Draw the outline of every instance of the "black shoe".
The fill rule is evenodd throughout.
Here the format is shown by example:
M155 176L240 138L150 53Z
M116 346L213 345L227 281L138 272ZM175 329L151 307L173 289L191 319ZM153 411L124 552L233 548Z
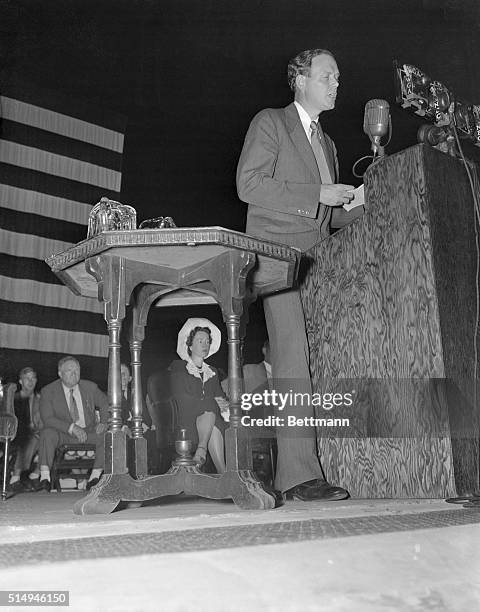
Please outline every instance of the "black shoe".
M32 492L37 490L32 480L27 478L22 482L23 486L23 490L26 492Z
M42 479L39 483L39 487L38 490L44 490L49 493L50 493L51 489L51 481L46 479Z
M319 500L328 501L336 501L345 499L349 497L349 492L340 487L336 487L323 480L315 479L296 486L285 492L287 499L293 499L303 501L315 501Z
M16 494L26 491L25 490L23 483L19 480L14 483L9 485L8 489L13 493Z
M32 491L37 492L41 490L42 490L42 488L40 482L40 478L35 478L37 479L29 479L29 481L31 488Z
M89 491L90 489L98 484L100 479L98 478L94 478L86 483L86 490Z
M268 488L264 486L264 488L268 493L274 497L275 501L274 509L280 507L284 505L285 501L281 492L275 489L269 488Z

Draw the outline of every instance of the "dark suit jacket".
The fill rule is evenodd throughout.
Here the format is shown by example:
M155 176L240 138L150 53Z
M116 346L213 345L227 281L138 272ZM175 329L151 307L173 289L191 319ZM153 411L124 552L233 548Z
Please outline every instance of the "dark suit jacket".
M268 377L264 362L253 364L246 364L243 366L244 388L245 393L262 393L266 390L269 390Z
M240 158L237 171L237 188L240 199L249 204L247 219L246 233L299 248L305 252L330 233L330 227L341 227L358 215L350 215L341 207L334 208L320 204L320 194L321 178L312 148L305 133L296 106L292 103L283 109L266 109L257 114L251 122ZM338 182L338 163L335 145L329 136L325 133L325 141L328 152L327 159L334 182Z
M73 422L69 410L62 385L61 380L57 379L43 388L41 392L40 403L40 412L44 427L49 427L67 433L69 428ZM83 406L87 431L93 431L95 428L95 406L100 410L100 421L105 424L108 419L108 398L98 387L95 383L87 380L80 380L79 385Z

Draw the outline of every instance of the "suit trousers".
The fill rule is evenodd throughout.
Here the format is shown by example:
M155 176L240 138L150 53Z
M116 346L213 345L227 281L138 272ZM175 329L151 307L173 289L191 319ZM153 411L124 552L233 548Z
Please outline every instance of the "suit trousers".
M305 318L299 289L295 288L263 298L264 310L270 345L274 389L281 393L285 393L291 399L282 411L276 408L273 413L283 419L283 425L276 428L278 451L277 468L275 486L279 491L285 491L294 486L313 479L324 479L317 452L316 429L312 426L291 426L287 425L289 416L300 418L314 417L314 408L307 399L312 397L312 390L309 365L309 350Z
M39 433L32 432L27 437L23 438L17 446L17 452L14 471L17 472L29 471L34 457L39 448Z
M55 429L47 427L41 430L40 435L39 458L39 466L45 465L51 470L55 454L56 448L64 444L79 444L79 440L76 437ZM96 444L94 468L104 468L104 434L98 434L93 431L87 431L87 437L86 444Z

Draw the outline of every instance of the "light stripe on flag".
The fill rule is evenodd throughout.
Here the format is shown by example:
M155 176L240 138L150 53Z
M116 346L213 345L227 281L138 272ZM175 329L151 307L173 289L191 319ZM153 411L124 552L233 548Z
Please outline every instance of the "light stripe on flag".
M53 254L58 254L70 248L73 244L57 240L51 240L30 234L23 234L6 230L2 230L2 234L0 242L0 252L18 257L34 258L43 260Z
M79 224L87 227L89 214L92 208L92 205L31 190L24 189L8 185L0 184L0 207L27 213L36 214Z
M54 175L71 180L95 185L110 190L119 191L121 183L121 173L104 167L80 161L75 159L19 144L10 141L2 140L0 144L0 162Z
M20 350L32 350L57 353L81 355L89 355L97 357L108 357L108 336L104 335L85 332L77 332L22 325L9 324L0 322L0 342L2 347Z
M64 285L56 285L23 278L12 278L4 276L0 276L0 299L13 301L20 303L28 303L35 304L46 307L52 307L80 311L84 311L103 314L103 305L96 299L79 296L75 295L71 290Z
M4 96L0 96L0 115L6 119L17 122L79 140L121 153L123 150L124 134L56 112Z

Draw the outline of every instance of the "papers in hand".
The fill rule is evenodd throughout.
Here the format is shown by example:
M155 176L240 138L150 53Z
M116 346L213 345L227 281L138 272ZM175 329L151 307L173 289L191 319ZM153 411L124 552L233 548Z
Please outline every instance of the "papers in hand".
M364 205L364 185L362 184L353 191L354 197L348 204L344 204L343 207L347 212L359 206Z

